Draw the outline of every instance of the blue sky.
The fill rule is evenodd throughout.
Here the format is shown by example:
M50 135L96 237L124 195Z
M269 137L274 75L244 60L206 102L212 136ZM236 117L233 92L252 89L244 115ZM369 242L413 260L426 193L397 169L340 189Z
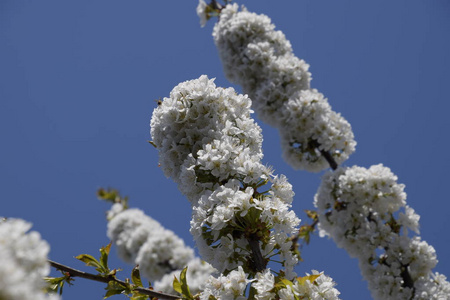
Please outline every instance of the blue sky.
M108 243L104 213L109 206L96 199L96 188L111 186L130 196L130 206L138 207L184 238L187 244L194 246L189 231L190 207L171 180L165 178L158 166L156 150L149 145L149 120L158 98L167 96L172 88L179 82L196 78L203 74L216 78L216 84L225 87L232 86L225 78L211 35L213 20L201 29L195 11L197 1L41 0L0 0L0 156L1 216L22 218L32 222L34 226L51 245L51 259L85 270L90 270L72 257L82 253L96 254L100 247ZM352 125L358 145L356 151L345 165L365 166L382 163L390 168L406 186L409 204L420 214L422 238L435 247L440 262L435 270L450 276L449 196L450 158L448 154L450 125L448 88L450 80L450 2L444 0L352 1L348 0L288 1L239 1L255 12L267 14L292 43L295 53L310 64L313 77L312 86L325 94L334 110L340 112ZM316 237L303 251L304 262L296 269L300 275L315 269L324 271L335 279L344 299L371 299L355 261L330 240ZM260 123L264 136L264 161L289 178L295 189L294 209L306 221L302 209L312 209L312 199L320 182L320 174L292 170L281 158L278 134L274 129ZM102 299L103 284L77 279L74 286L65 290L64 299ZM113 267L127 267L124 263L112 257Z

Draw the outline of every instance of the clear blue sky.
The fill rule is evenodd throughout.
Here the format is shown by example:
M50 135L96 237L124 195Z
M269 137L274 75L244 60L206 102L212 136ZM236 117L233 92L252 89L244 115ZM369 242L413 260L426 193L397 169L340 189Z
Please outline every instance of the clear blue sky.
M85 270L89 269L72 257L82 253L96 254L99 247L108 243L104 213L108 206L95 198L97 187L113 186L130 196L131 206L139 207L184 238L188 244L194 246L189 231L190 207L171 180L165 178L157 165L157 151L149 145L149 121L157 98L166 96L177 83L204 75L216 78L217 85L228 87L211 35L213 22L201 29L195 11L197 1L39 0L0 0L0 159L1 215L29 220L50 244L52 259ZM422 238L435 247L440 261L436 270L450 276L450 213L449 180L450 158L448 154L450 132L449 103L450 69L450 2L446 0L388 0L366 1L355 0L241 1L252 11L267 14L291 41L296 54L310 64L313 77L312 86L326 95L335 111L340 112L352 124L358 145L347 165L369 166L382 163L390 168L406 186L408 202L421 216ZM329 240L316 237L303 252L304 262L296 269L300 275L313 269L325 272L336 280L343 299L371 299L365 284L361 279L357 263ZM320 181L320 175L292 170L281 158L278 134L273 128L260 124L263 128L265 161L287 176L295 189L294 209L304 219L303 209L312 209L312 200ZM102 299L104 285L78 278L74 286L65 290L64 299ZM124 263L113 258L113 265L124 267Z

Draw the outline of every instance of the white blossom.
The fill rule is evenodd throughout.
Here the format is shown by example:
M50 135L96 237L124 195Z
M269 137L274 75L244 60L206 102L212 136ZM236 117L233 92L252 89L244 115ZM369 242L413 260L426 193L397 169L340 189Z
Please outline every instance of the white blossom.
M160 154L160 164L166 176L171 177L178 185L183 194L187 195L194 206L198 194L205 190L213 189L212 182L236 178L243 178L249 183L260 178L265 169L258 163L262 156L261 147L262 139L260 127L250 117L250 111L251 101L247 96L239 95L231 88L225 89L216 87L213 80L209 80L207 76L202 76L198 79L184 82L175 87L167 98L154 110L151 122L151 134ZM248 174L244 172L250 170Z
M354 150L356 145L350 125L341 115L333 111L325 98L317 90L311 89L309 84L311 77L308 71L309 66L305 62L294 55L290 43L281 31L276 31L275 27L267 16L249 12L244 8L239 12L237 5L228 4L221 12L219 22L215 25L213 33L214 40L219 52L226 76L230 81L241 85L244 92L248 94L253 101L253 107L261 120L279 129L283 152L283 157L294 169L304 169L317 172L330 166L321 153L326 152L339 164L346 160Z
M410 230L418 234L419 216L406 203L406 195L404 191L404 185L397 183L397 178L389 169L380 164L366 169L361 167L339 168L334 172L329 172L323 176L322 183L315 197L315 205L318 209L320 235L331 237L339 247L343 248L353 257L357 258L363 276L368 282L373 298L386 300L403 299L426 299L425 295L431 295L430 290L447 289L448 285L444 278L442 285L433 284L431 271L437 264L435 249L417 236L411 236Z
M301 299L322 300L337 300L340 293L337 289L333 288L336 284L330 277L323 274L313 269L312 275L319 275L314 281L307 280L302 284L297 280L292 287L293 293ZM308 273L307 276L311 276Z
M207 5L205 1L203 0L199 0L198 6L197 6L196 10L198 17L199 15L201 27L204 27L206 24L208 17L207 19L207 15L206 11Z
M112 219L114 217L125 209L122 203L114 203L111 208L111 209L107 211L106 215L108 220Z
M247 96L239 95L231 88L225 89L216 87L213 80L204 75L197 79L181 83L172 90L170 94L154 111L151 122L151 133L159 154L161 167L166 175L174 179L182 193L187 196L193 207L191 230L202 258L208 262L220 272L231 271L239 266L252 267L250 263L255 255L249 240L255 240L260 249L266 250L264 260L276 253L287 261L283 264L289 277L295 276L293 269L298 260L291 250L291 242L288 237L297 232L300 221L290 208L293 195L292 187L284 176L272 176L272 168L262 165L261 130L251 117L251 101ZM258 189L269 190L260 194ZM259 265L268 263L262 260Z
M405 200L404 185L396 183L397 177L387 168L381 165L377 165L367 169L361 167L341 168L333 172L328 172L323 176L322 183L315 197L315 205L318 209L320 222L319 229L322 236L327 235L333 238L339 247L345 248L351 256L357 257L363 253L367 253L367 247L372 247L371 252L380 245L388 245L396 234L390 226L391 216L406 204ZM393 227L401 224L393 223Z
M271 180L272 182L272 187L270 193L272 195L288 203L292 203L293 198L295 194L294 193L292 189L292 185L288 182L287 178L285 175L281 174L280 176L276 176Z
M426 279L418 280L415 285L416 290L414 300L446 300L450 299L450 282L448 282L446 276L438 273L433 273L430 277Z
M208 279L212 275L216 274L218 272L211 265L203 261L196 257L190 261L187 266L187 270L186 275L188 285L191 293L194 295L201 292L204 288ZM160 291L171 294L177 294L173 289L173 284L174 276L179 279L181 270L177 270L163 276L161 279L153 283L154 291Z
M315 270L312 271L312 276L309 274L304 278L299 277L298 279L294 279L290 284L286 284L286 281L282 282L286 286L281 288L280 283L279 283L278 288L275 288L275 278L270 269L266 269L264 272L258 273L252 283L252 286L256 291L255 299L262 300L281 299L303 299L326 300L338 300L340 292L335 287L336 283L328 276Z
M272 291L274 288L275 282L275 278L270 269L267 269L262 272L258 272L255 278L255 282L252 283L252 287L256 290L257 294L255 295L255 299L260 300L270 300L274 298L276 294Z
M247 279L249 274L246 274L240 265L236 270L230 272L227 276L221 275L217 278L211 276L207 282L205 287L203 291L200 295L200 300L209 300L211 296L218 300L243 300L247 299L244 295L244 293L248 283L252 281Z
M162 227L157 221L144 214L140 209L127 209L114 217L108 224L108 236L117 247L119 256L127 263L138 264L142 275L152 281L161 279L164 275L173 271L183 269L194 257L193 249L185 245L183 241L171 231Z
M60 298L56 295L47 295L43 291L46 285L43 278L49 275L50 271L50 266L47 260L47 256L50 248L46 241L42 240L40 234L35 231L29 232L32 224L20 219L7 219L0 222L0 299L16 300L47 299L55 300Z
M316 90L310 89L301 91L289 99L285 104L282 112L280 132L284 159L292 166L297 169L305 168L311 171L321 171L329 166L328 161L323 157L322 151L329 152L337 164L345 161L355 148L355 144L353 141L353 135L350 124L337 113L333 111L325 98Z

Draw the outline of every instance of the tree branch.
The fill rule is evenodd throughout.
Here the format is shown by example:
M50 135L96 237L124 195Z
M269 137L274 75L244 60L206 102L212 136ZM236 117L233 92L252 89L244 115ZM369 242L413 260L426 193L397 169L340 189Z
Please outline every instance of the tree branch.
M319 149L320 145L317 140L310 140L308 144L308 146L311 146L315 148L320 151L321 155L325 158L332 169L335 170L337 169L338 165L331 154L327 151Z
M256 238L252 236L251 236L247 238L247 240L251 249L252 255L252 259L254 264L254 268L256 272L260 272L264 270L266 268L266 264L264 259L261 253L259 242L259 239Z
M332 169L335 170L337 169L338 165L332 156L328 151L321 150L317 148L321 153L322 155L327 161Z
M71 277L79 277L91 280L105 283L109 283L110 281L114 281L125 286L129 284L124 281L120 280L116 278L112 275L108 276L97 275L77 270L72 268L50 260L48 260L51 266L58 270L60 270L69 273ZM133 290L145 295L149 295L149 296L158 298L159 299L166 299L170 300L181 299L181 297L167 294L159 292L156 292L150 289L141 287L134 287Z
M412 295L410 299L413 299L416 291L414 284L414 280L412 279L411 275L408 270L409 264L405 265L402 264L401 276L403 280L402 286L410 288L412 291Z

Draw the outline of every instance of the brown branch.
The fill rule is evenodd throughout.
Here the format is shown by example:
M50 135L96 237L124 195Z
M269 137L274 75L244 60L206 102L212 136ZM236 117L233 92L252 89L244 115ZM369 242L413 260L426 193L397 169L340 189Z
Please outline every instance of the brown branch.
M408 269L409 268L409 264L404 264L398 259L397 258L398 261L401 265L401 271L400 275L403 280L402 287L410 288L412 290L412 294L410 299L413 299L416 291L414 284L415 283ZM378 259L378 263L380 264L380 263L389 267L391 267L392 266L385 261L380 262ZM388 247L383 247L386 252L388 251Z
M80 271L50 260L48 260L51 266L58 270L60 270L69 273L71 277L79 277L91 280L105 283L109 283L110 281L114 281L122 285L126 286L129 284L124 281L120 280L116 278L112 275L109 276L97 275ZM154 291L150 289L141 287L134 287L133 290L145 295L149 295L149 296L158 298L159 299L167 299L169 300L182 299L178 296L176 296Z
M411 275L408 270L409 264L405 265L402 264L402 269L400 275L402 277L403 281L402 286L405 287L410 288L412 291L412 295L410 299L413 299L416 291L414 284L414 281Z
M254 269L257 273L262 271L266 268L266 264L264 259L261 253L259 242L259 239L253 236L250 236L247 240L251 249L252 255L252 260L254 264Z
M325 159L333 170L336 170L338 166L337 162L335 160L331 154L327 151L320 149L320 145L318 141L316 140L310 140L308 144L308 146L316 148L321 154Z
M326 159L332 169L335 170L337 169L338 165L332 156L328 151L320 150L319 148L319 150L324 158Z

